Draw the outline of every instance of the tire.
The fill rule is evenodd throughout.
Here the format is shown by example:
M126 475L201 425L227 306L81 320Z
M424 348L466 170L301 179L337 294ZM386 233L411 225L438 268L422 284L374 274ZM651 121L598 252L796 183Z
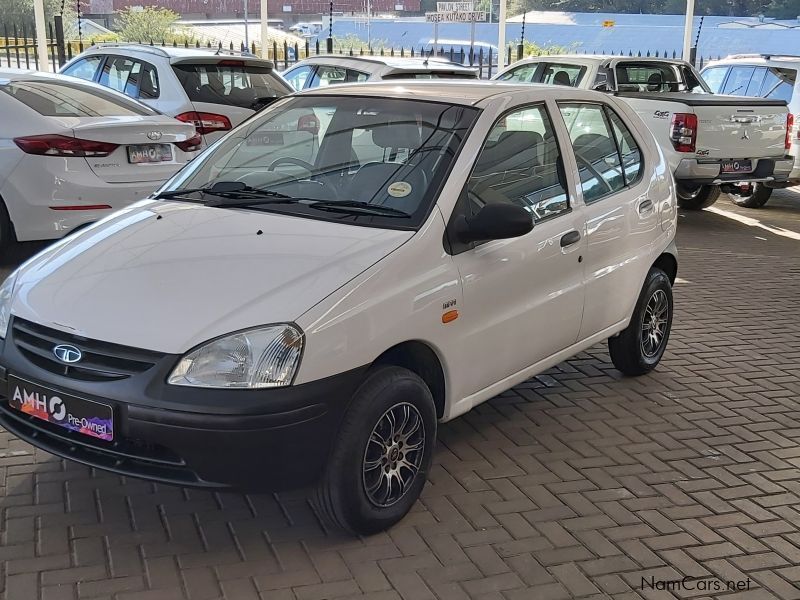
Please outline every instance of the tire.
M771 196L773 189L767 187L761 183L753 183L751 186L751 194L741 194L743 195L730 193L729 196L732 202L738 206L749 208L760 208L764 206Z
M626 375L634 376L646 374L656 367L664 354L669 338L673 316L673 301L672 288L668 275L659 269L653 268L648 274L634 310L630 323L619 335L608 340L609 350L613 364L620 371ZM658 318L660 335L657 344L651 333L655 336L654 323ZM663 313L659 316L660 307L663 307ZM656 317L651 316L655 313Z
M3 264L8 257L10 252L16 244L16 240L12 224L2 198L0 198L0 264Z
M711 185L707 185L692 189L685 188L678 184L677 189L677 194L678 206L683 209L690 210L700 210L711 206L716 202L721 192L719 186Z
M354 534L369 535L387 529L402 519L417 500L424 486L430 466L436 439L437 418L432 394L423 380L410 370L393 366L384 366L376 369L358 389L344 417L323 477L318 486L315 501L322 515L333 524ZM416 471L402 466L403 461L416 467ZM416 448L410 452L403 450L412 445ZM393 422L396 433L390 434ZM381 443L387 437L390 444ZM397 432L406 437L398 439Z

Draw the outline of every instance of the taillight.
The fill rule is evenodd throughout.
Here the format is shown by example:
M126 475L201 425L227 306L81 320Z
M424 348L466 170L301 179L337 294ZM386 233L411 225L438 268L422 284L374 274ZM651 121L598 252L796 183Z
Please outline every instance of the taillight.
M217 114L202 112L191 111L186 113L178 114L175 118L183 122L190 123L194 125L199 134L204 135L217 131L229 131L232 127L231 123L227 116Z
M28 154L63 157L105 157L112 153L119 145L112 143L88 140L54 134L52 135L40 135L20 137L14 139L15 144L24 152Z
M786 126L785 143L785 150L791 150L792 137L794 121L794 117L792 113L788 113L787 116Z
M175 143L176 146L185 152L194 152L200 150L202 145L202 138L199 133L195 133L192 137L184 141Z
M696 148L697 130L698 120L696 115L691 113L674 113L672 117L670 136L671 141L676 151L681 152L695 152Z

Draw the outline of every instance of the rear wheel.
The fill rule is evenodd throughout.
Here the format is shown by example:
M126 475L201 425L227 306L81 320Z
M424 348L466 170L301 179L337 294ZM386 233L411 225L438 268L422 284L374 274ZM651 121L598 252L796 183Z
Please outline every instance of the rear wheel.
M334 524L353 533L367 535L387 529L403 518L418 498L426 481L436 440L436 411L431 393L424 381L413 372L400 367L384 366L374 371L359 389L345 415L323 478L319 485L316 497L317 505L325 517Z
M739 206L749 208L760 208L764 206L771 196L773 189L767 187L762 183L750 183L748 184L742 184L736 187L742 193L729 193L730 198L733 203Z
M679 207L688 210L700 210L711 206L716 202L720 194L720 190L719 186L713 185L705 185L692 188L677 184L677 197Z
M653 268L649 272L639 297L628 327L617 336L609 339L608 343L611 359L616 368L627 375L642 375L652 370L660 361L666 348L670 334L673 315L673 300L671 284L668 275L659 269Z

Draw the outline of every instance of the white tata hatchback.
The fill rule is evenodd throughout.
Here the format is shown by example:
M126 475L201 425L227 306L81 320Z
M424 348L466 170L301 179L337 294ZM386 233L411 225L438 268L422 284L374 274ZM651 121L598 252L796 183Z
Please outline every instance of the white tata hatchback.
M20 438L60 456L122 474L188 486L282 489L317 482L320 512L351 531L366 533L384 529L402 518L422 491L436 442L437 422L447 421L595 343L608 339L612 362L627 375L644 374L656 366L665 351L672 321L672 284L677 272L675 192L669 170L651 134L632 110L609 95L566 88L436 82L340 86L284 98L226 136L154 195L44 250L9 277L0 290L0 424Z

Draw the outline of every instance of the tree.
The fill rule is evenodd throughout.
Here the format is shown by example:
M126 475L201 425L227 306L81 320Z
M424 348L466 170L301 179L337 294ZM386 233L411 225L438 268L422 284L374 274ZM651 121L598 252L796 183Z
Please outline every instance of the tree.
M129 7L118 12L117 25L120 29L119 34L120 39L124 41L141 42L175 42L182 43L186 41L194 43L194 38L185 30L175 25L181 15L173 11L162 7L150 6L148 7Z
M0 0L0 25L7 25L10 31L15 25L18 27L33 27L34 17L33 0ZM53 17L62 14L62 0L44 0L45 14L45 18L48 23L52 23ZM69 31L75 18L75 10L72 2L64 3L63 12L65 32Z

